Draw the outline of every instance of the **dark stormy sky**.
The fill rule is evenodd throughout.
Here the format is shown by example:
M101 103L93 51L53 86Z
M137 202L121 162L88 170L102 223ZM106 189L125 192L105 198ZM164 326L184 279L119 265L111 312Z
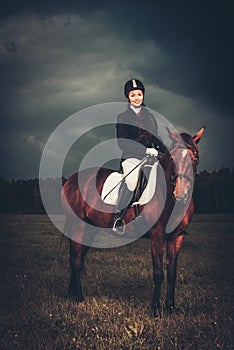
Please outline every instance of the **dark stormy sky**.
M85 107L107 102L124 102L122 87L126 80L135 77L143 81L146 88L146 104L169 120L179 130L194 133L204 125L208 128L200 144L201 154L200 170L206 169L210 171L226 166L233 168L234 99L233 94L234 73L233 26L233 10L231 1L149 1L70 1L40 1L14 0L1 5L0 12L0 75L1 127L0 135L1 145L1 167L0 176L7 178L23 178L38 177L38 170L42 151L50 135L57 126L70 115Z

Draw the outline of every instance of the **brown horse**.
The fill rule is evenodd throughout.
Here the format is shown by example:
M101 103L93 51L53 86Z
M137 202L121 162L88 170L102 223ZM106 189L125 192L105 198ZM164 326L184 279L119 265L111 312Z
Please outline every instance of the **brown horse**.
M161 286L164 278L163 267L163 252L166 244L167 258L167 286L166 307L168 312L172 313L175 308L174 296L176 277L177 258L186 232L185 230L189 223L194 212L194 204L191 198L193 187L193 176L196 171L199 158L197 145L204 132L204 127L193 136L186 133L178 134L168 130L172 143L170 150L165 153L159 167L155 192L151 200L140 208L143 219L151 240L151 249L153 268L153 277L154 285L152 303L152 310L155 317L161 316L160 294ZM62 202L66 220L65 234L69 237L70 245L70 258L71 274L69 288L69 294L79 302L84 300L82 292L81 279L81 272L84 265L84 258L95 236L100 228L112 228L114 208L109 204L104 204L100 197L104 181L113 170L102 168L97 171L93 168L80 171L82 176L78 173L71 176L64 185L61 194ZM129 224L125 235L133 239L136 228L134 224L135 210L131 207L126 210L125 221ZM175 168L175 158L178 162ZM166 199L165 196L165 185L166 187ZM179 139L183 141L182 145Z

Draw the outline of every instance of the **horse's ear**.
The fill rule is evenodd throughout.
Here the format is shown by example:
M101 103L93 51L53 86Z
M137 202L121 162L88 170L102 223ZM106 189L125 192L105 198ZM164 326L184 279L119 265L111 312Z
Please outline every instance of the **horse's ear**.
M166 129L170 138L172 141L176 142L180 141L180 135L175 132L171 130L167 127L166 128Z
M196 144L199 142L204 133L206 127L205 126L199 130L196 134L196 135L193 136L193 139Z

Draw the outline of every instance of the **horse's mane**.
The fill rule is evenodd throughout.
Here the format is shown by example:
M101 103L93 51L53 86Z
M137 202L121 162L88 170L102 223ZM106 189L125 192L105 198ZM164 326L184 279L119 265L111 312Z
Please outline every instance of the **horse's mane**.
M194 146L194 144L193 137L187 133L183 132L181 133L180 134L180 135L186 145Z

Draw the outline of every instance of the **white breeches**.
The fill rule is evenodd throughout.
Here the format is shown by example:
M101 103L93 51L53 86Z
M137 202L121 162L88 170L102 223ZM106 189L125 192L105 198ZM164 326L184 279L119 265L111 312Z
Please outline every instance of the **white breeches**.
M131 172L125 179L126 184L128 188L130 191L134 191L136 187L139 176L139 171L140 173L141 166L136 166L143 160L141 160L134 158L130 158L128 159L127 159L122 162L123 174L124 178L129 172ZM152 168L152 166L147 164L143 166L145 167L143 168L148 167Z

